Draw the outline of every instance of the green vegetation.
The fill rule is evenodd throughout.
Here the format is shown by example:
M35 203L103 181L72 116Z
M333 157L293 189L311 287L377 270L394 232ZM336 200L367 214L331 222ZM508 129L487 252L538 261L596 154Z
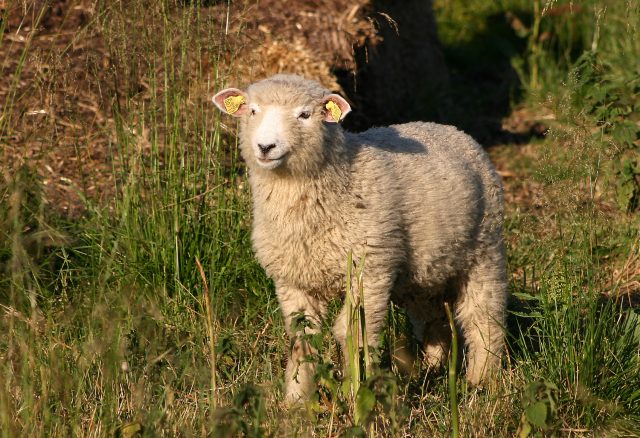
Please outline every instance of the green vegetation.
M272 285L251 255L249 188L234 140L207 100L226 73L217 69L224 45L223 32L196 2L130 2L126 8L119 2L98 2L79 36L98 31L104 38L109 67L86 66L104 86L103 97L110 105L110 176L114 195L112 203L90 199L79 186L69 188L84 200L85 214L74 220L54 212L45 198L43 179L33 167L0 161L0 436L360 436L446 436L452 432L452 410L458 410L460 436L637 436L640 432L640 167L640 1L438 0L434 4L447 60L453 71L452 94L465 97L450 118L472 127L464 108L491 104L492 94L473 82L471 77L480 70L517 78L505 92L510 111L548 127L547 135L492 147L490 152L506 179L507 233L512 300L504 371L495 383L481 390L465 386L463 369L453 383L445 373L427 375L419 365L409 376L399 373L389 355L407 325L401 312L391 311L379 368L354 349L348 356L350 374L341 380L336 370L336 351L327 326L314 341L320 389L316 400L291 414L282 404L283 361L288 345ZM18 67L8 72L14 86L2 106L0 145L24 126L14 107L22 97L17 89L32 46L0 36L0 48L22 43ZM28 2L24 4L37 29L42 10ZM40 80L44 90L51 70L42 69ZM361 330L355 305L353 332ZM90 136L78 149L91 147Z

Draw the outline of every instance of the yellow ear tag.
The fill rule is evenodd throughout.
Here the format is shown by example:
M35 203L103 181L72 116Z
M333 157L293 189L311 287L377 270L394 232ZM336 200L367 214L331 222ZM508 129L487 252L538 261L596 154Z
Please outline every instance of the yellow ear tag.
M246 102L244 96L240 95L230 96L224 99L223 102L226 109L229 114L233 114L238 111L239 107Z
M330 100L326 103L325 108L331 112L331 115L333 119L337 122L339 121L341 116L342 112L338 105L334 102Z

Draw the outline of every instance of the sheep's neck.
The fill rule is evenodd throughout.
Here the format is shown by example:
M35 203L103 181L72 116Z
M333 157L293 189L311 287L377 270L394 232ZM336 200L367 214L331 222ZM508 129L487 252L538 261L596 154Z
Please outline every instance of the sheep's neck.
M299 177L260 173L252 174L251 181L256 215L266 215L269 219L276 222L283 221L289 223L293 221L300 221L310 225L314 223L326 221L336 214L338 209L347 204L347 199L350 192L350 171L347 163L338 164L328 163L323 169L312 177Z

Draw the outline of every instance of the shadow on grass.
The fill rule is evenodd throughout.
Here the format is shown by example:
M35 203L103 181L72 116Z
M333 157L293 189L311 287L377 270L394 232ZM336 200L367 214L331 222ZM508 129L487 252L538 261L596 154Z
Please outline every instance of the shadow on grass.
M345 72L336 72L339 82L349 99L355 103L355 114L344 122L347 130L360 131L376 126L420 120L454 125L471 135L486 147L504 143L523 144L529 142L531 137L543 135L537 128L515 134L502 128L502 120L510 114L513 106L523 99L523 84L513 65L513 60L524 55L527 48L527 39L517 36L505 14L495 14L486 18L486 22L479 26L471 39L451 45L442 44L442 52L436 43L425 43L427 51L436 52L414 62L438 64L444 58L443 69L435 65L418 66L408 69L399 65L400 74L390 74L383 80L372 73L370 54L356 54L357 74L353 76ZM376 52L374 60L379 64L398 65L398 51L405 49L396 43L395 50L385 49L384 41ZM530 13L519 11L517 15L525 21L530 21ZM408 46L416 42L403 39L401 27L398 39ZM406 103L406 108L398 108L398 102L388 102L392 98ZM430 76L430 70L436 70L438 78Z

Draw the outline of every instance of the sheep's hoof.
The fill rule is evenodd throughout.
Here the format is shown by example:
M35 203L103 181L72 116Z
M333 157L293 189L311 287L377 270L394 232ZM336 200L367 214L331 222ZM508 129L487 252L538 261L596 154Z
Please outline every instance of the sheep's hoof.
M478 388L483 388L492 382L497 380L499 369L500 369L498 360L494 359L485 362L481 365L472 363L467 369L466 375L466 379L469 384Z
M302 396L300 395L296 392L287 392L284 399L284 402L288 407L303 406L306 399Z
M433 344L428 344L424 346L424 359L427 365L429 370L439 370L443 368L446 363L449 345L442 343L435 343Z
M406 377L410 377L416 375L417 371L416 362L416 356L412 350L408 340L405 336L401 336L396 342L394 346L393 355L392 359L399 372Z
M310 400L315 390L315 387L305 388L306 390L300 387L293 387L291 388L287 388L285 394L284 401L286 405L291 407L298 406L304 406L306 402Z

